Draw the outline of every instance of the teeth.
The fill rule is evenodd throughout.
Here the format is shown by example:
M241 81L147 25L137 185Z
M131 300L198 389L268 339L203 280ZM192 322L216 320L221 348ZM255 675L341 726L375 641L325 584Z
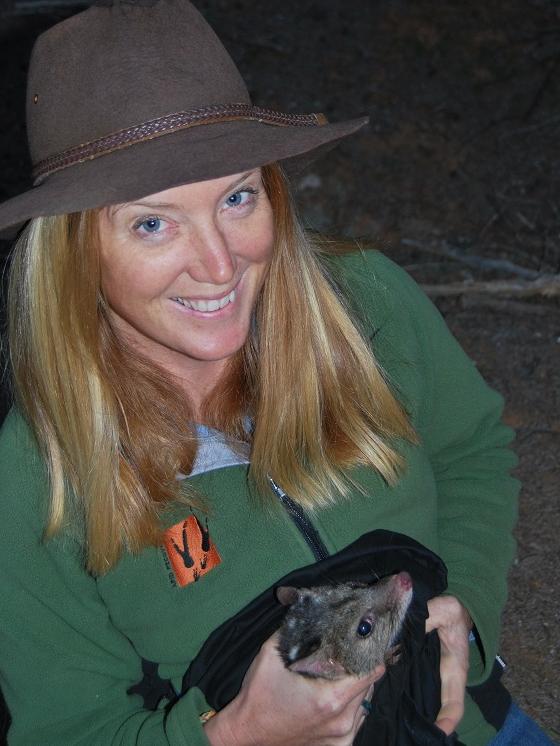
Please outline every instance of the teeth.
M218 302L218 306L220 309L224 307L228 304L233 300L232 296L234 297L235 293L233 290L231 293L223 298Z
M230 303L233 303L235 299L236 291L234 290L226 296L218 300L206 300L202 299L198 300L190 300L180 297L176 297L173 299L185 307L202 312L213 312L223 308Z

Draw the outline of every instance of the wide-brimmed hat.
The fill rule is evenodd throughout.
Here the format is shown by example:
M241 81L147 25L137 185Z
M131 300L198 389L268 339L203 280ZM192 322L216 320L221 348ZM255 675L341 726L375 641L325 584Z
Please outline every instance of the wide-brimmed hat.
M0 230L12 229L33 217L65 213L129 201L175 186L234 174L277 161L287 162L333 143L355 132L367 122L367 117L330 124L322 114L291 114L253 106L241 75L215 33L188 0L102 0L90 8L52 27L38 38L31 57L27 95L27 123L34 187L0 205Z

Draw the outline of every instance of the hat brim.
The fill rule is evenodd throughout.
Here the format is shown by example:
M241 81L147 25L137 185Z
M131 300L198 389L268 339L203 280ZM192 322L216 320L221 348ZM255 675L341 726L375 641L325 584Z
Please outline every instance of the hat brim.
M276 126L254 121L225 122L189 128L146 141L66 168L51 175L42 183L0 205L0 237L11 238L25 222L34 217L62 214L127 202L177 186L239 173L280 160L289 170L296 161L308 161L325 149L359 130L369 122L367 116L349 121L310 127Z

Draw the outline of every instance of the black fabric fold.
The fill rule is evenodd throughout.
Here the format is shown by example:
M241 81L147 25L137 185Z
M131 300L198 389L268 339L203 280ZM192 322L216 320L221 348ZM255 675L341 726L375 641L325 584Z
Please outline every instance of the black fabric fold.
M402 633L400 659L388 668L386 675L376 684L372 708L355 740L355 746L461 746L455 734L447 736L433 724L440 707L439 644L437 633L425 635L425 621L428 615L426 601L446 590L447 572L443 561L431 551L407 536L384 530L377 530L365 534L337 554L292 572L279 580L211 634L189 667L183 679L182 694L192 687L198 687L204 694L210 706L218 711L236 696L251 662L265 640L279 628L286 610L276 599L275 588L281 585L305 587L351 581L371 582L379 578L405 570L413 579L414 595Z

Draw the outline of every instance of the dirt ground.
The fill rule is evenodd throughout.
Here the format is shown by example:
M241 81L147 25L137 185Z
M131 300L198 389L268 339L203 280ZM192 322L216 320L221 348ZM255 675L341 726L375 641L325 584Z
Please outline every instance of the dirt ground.
M519 296L519 289L543 275L552 277L560 272L560 7L558 0L289 0L280 3L263 0L195 0L237 61L257 103L290 111L324 111L333 121L369 113L372 126L313 165L297 182L299 203L307 224L315 229L359 237L379 246L425 285L472 283L465 293L444 296L440 287L435 298L449 325L488 381L506 397L506 421L514 428L522 483L517 557L510 575L510 597L504 617L502 653L509 665L506 683L522 706L560 740L560 539L560 406L560 307L557 296ZM54 14L1 18L0 43L1 93L0 200L14 194L26 183L21 174L27 169L22 121L24 74L32 38L56 19ZM516 286L506 294L496 292L498 279ZM494 282L485 292L473 292L474 281Z

